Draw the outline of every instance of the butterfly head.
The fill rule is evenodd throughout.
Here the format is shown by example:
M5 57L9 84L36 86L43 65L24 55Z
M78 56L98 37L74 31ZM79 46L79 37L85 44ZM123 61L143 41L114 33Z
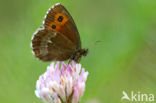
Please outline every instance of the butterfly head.
M88 52L88 49L79 49L81 50L77 50L73 55L71 59L77 62L78 63L79 63L82 56L87 56Z
M88 52L88 49L81 49L81 53L80 51L81 55L86 56L87 56Z

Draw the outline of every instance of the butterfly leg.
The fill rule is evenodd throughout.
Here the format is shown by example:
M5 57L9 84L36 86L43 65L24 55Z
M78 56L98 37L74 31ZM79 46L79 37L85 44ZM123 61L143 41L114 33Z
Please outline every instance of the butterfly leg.
M67 66L71 63L72 60L70 59L69 58Z

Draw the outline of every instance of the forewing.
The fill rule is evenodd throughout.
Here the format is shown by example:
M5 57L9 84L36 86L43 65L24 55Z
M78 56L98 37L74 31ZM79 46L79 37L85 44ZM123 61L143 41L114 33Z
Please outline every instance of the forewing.
M34 55L38 58L43 61L54 61L52 60L63 61L69 59L70 57L73 53L75 49L75 45L65 36L58 32L54 31L48 29L40 28L34 35L32 39L32 49L34 53Z
M64 6L60 4L57 4L55 5L48 10L50 11L48 11L44 21L43 23L44 27L54 31L59 32L70 40L71 40L71 41L75 46L78 50L78 48L82 48L81 47L80 37L76 26L71 16L67 10L66 10Z

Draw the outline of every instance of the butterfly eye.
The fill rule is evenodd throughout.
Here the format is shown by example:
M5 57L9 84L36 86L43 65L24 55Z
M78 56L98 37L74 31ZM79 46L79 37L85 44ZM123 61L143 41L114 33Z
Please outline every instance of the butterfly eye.
M56 27L56 25L52 25L52 28L55 29Z
M63 20L63 16L59 16L58 19L59 22L62 22Z

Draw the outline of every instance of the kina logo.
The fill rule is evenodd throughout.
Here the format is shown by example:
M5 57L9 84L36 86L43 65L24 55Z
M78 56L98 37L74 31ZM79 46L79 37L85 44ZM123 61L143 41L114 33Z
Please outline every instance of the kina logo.
M134 101L145 102L145 101L148 102L153 102L154 100L154 94L150 94L138 92L131 91L129 96L125 91L122 91L123 96L121 97L121 101L125 100L129 101L133 101L136 102Z

